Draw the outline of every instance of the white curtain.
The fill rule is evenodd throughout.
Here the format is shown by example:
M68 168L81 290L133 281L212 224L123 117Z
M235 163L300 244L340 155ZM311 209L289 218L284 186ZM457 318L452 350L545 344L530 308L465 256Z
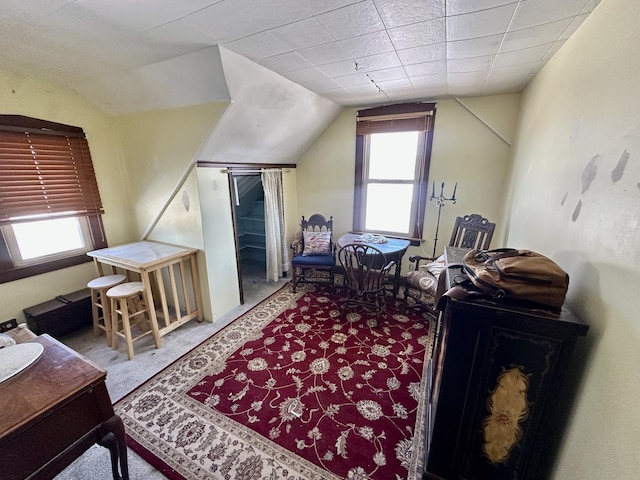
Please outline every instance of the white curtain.
M262 169L261 175L264 193L265 217L266 252L266 276L268 282L276 282L283 274L289 270L289 258L288 249L286 244L284 218L284 208L282 178L281 170L277 169Z

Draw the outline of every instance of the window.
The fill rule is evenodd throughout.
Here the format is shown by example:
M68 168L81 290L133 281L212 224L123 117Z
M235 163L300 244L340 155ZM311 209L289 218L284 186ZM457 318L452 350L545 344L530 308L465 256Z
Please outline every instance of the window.
M428 187L428 174L435 116L435 103L404 104L373 108L359 111L356 132L356 168L355 177L354 230L378 233L411 239L416 245L422 237L424 218Z
M101 218L103 211L87 141L81 128L19 116L0 114L0 283L14 280L90 261L86 251L107 246Z

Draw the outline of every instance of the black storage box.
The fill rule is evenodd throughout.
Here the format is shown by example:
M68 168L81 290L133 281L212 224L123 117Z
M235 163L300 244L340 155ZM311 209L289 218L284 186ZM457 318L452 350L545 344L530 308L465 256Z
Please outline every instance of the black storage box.
M91 296L90 288L86 288L78 291L58 296L52 300L23 309L26 319L27 325L31 331L38 335L46 333L54 337L59 337L70 333L88 325L92 325Z

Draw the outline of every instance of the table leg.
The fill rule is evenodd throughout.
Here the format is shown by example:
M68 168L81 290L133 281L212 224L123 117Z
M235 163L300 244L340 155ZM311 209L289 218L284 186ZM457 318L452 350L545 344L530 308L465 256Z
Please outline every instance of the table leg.
M401 266L402 256L400 256L396 259L395 274L395 278L393 288L393 295L394 299L397 298L397 293L398 295L401 273Z
M161 348L161 343L159 330L156 312L151 285L151 279L148 271L145 270L140 272L143 284L145 289L144 294L145 300L150 318L152 331L156 348Z
M104 272L102 263L98 261L98 260L94 258L94 264L96 267L97 272L99 277L104 276Z
M197 318L198 322L202 322L204 318L203 313L201 296L200 295L200 289L198 273L197 264L196 254L192 253L190 256L190 266L193 292L196 305L196 309L198 313L198 317Z
M106 448L110 451L113 480L129 480L128 462L125 431L123 423L119 416L114 415L103 423L100 427L98 444Z

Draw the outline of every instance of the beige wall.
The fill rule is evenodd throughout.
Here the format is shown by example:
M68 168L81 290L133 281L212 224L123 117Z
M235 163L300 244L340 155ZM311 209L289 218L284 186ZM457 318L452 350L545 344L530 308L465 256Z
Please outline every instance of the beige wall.
M225 110L227 103L211 103L203 105L185 107L168 110L158 110L123 116L116 118L117 131L122 144L123 156L125 160L124 183L133 209L133 220L137 238L140 239L157 217L178 185L179 181L195 161L199 160L198 153ZM155 233L156 239L170 242L174 240L177 231L182 230L177 243L198 248L202 246L200 226L195 224L199 211L195 210L187 211L183 202L186 194L192 202L197 199L197 190L189 191L183 187L176 193L173 209L168 209L162 216L163 228L161 238L157 238L159 233ZM192 180L188 185L196 186L195 173Z
M640 361L640 322L638 318L640 283L640 106L640 56L637 49L640 44L640 3L635 0L605 0L534 79L522 96L520 117L514 151L514 165L506 209L506 219L509 223L508 243L513 246L532 248L553 258L571 275L568 304L590 324L589 334L577 352L587 358L572 373L569 383L577 389L577 396L554 475L554 479L573 480L636 479L640 470L640 375L636 372Z
M208 275L208 284L202 294L210 298L213 311L212 318L214 322L222 315L240 303L239 288L230 192L228 181L228 175L224 173L222 168L196 167L199 194L201 204L204 247L206 252L205 264Z
M107 115L83 98L68 90L40 80L0 71L0 102L2 113L28 116L50 121L82 127L87 136L105 213L103 220L109 244L123 243L136 239L131 227L128 197L123 187L119 144L112 117ZM93 263L88 263L0 285L1 319L17 318L24 321L22 309L51 299L57 295L71 292L86 287L86 283L97 275Z
M434 180L439 194L441 182L445 182L445 195L451 195L454 184L458 183L456 204L447 203L442 211L437 250L439 254L449 240L456 216L471 213L479 213L501 225L503 187L509 167L510 146L502 139L511 140L519 103L519 95L501 95L482 98L468 98L460 100L464 105L453 99L438 101L430 173L430 186ZM334 231L338 236L352 229L356 109L345 110L298 162L298 218L316 213L334 216ZM410 247L409 254L432 255L435 234L437 211L436 203L429 200L425 216L424 241L420 247ZM493 242L493 246L502 246L502 235L499 231ZM409 267L405 260L403 267L404 273Z
M201 148L216 125L228 104L223 102L165 110L152 111L118 117L115 121L125 161L123 181L132 205L132 219L136 234L136 241L144 238L197 248L201 250L197 257L203 305L204 318L210 322L214 316L208 284L207 262L205 258L201 207L195 166Z
M352 225L354 174L355 132L355 110L345 110L325 131L311 148L302 156L297 165L297 210L296 215L298 230L301 216L306 218L315 213L320 213L326 217L333 216L335 233L339 235L351 229Z

